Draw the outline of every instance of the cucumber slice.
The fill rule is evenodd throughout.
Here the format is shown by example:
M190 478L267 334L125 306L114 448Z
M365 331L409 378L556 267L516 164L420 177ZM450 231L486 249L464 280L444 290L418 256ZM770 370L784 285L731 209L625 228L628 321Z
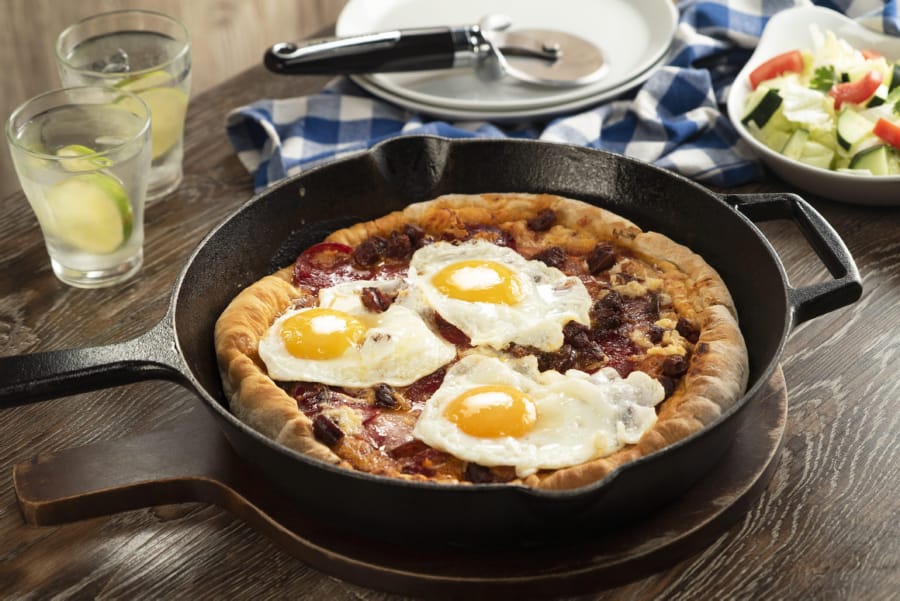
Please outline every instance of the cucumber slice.
M881 84L871 98L865 103L865 107L874 107L882 105L885 103L889 94L889 89L887 85Z
M816 142L826 147L832 151L837 151L839 147L836 139L836 135L834 129L827 130L825 129L811 129L809 139L812 142Z
M760 128L753 122L747 124L748 130L752 136L763 144L776 152L780 152L790 136L792 132L772 127Z
M835 153L833 149L826 145L812 139L809 131L805 129L796 129L787 139L780 151L786 157L809 165L825 169L830 169Z
M808 140L809 136L809 131L804 129L796 129L790 136L780 152L787 157L795 160L799 159Z
M894 90L896 88L900 87L900 60L892 65L892 75L889 87L889 92Z
M772 129L767 131L765 130L761 131L762 139L763 143L777 152L781 150L786 144L791 135L791 132L776 129Z
M872 133L873 123L858 113L851 109L845 109L837 116L837 141L841 148L848 149L854 144L868 134Z
M741 122L746 125L752 122L761 128L765 126L772 118L781 106L782 102L781 96L773 90L764 88L758 88L751 96L748 100L746 113Z
M872 133L870 133L861 138L845 151L846 155L851 159L860 153L873 147L883 144L883 141Z
M830 169L834 158L834 151L830 148L822 144L809 140L804 146L798 160L808 165L824 169Z
M900 175L900 154L895 150L890 150L888 154L888 174L893 176Z
M874 175L890 175L889 159L890 151L888 145L878 145L859 152L850 160L849 169L863 169L867 170Z
M900 101L900 85L891 89L886 100L886 103L893 105Z
M836 171L847 172L855 173L860 170L853 170L849 169L850 158L839 154L834 159L832 163L832 169ZM869 173L867 171L865 173Z

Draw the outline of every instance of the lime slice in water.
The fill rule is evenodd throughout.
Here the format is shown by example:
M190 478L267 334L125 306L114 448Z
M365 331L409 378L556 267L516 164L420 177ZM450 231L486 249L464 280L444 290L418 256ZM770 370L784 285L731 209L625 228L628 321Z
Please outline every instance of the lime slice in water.
M149 105L151 116L152 157L155 161L155 159L172 149L178 142L181 137L188 103L188 95L177 88L165 87L148 89L138 94Z
M115 86L116 88L133 92L139 92L151 88L170 84L173 78L172 75L164 71L158 70L153 71L120 81Z
M178 142L181 137L188 103L188 95L180 89L169 87L160 87L147 89L136 93L146 102L150 110L151 118L152 160L155 160L171 150ZM133 101L128 98L123 97L116 102L127 109Z
M110 253L119 248L131 235L134 217L127 193L120 182L112 176L100 173L89 173L70 177L50 187L46 194L47 206L54 219L56 235L65 242L82 251L100 254Z
M73 144L62 147L56 151L56 155L60 157L71 157L60 161L64 170L72 172L91 171L108 167L113 163L108 157L100 156L89 158L81 158L96 154L94 150L88 147L81 145Z

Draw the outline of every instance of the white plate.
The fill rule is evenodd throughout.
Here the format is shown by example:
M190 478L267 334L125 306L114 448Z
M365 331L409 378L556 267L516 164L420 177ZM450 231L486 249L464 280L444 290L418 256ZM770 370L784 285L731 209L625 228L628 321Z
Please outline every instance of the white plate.
M751 145L765 163L784 180L802 189L829 199L855 204L892 206L900 205L900 176L865 176L837 172L808 165L788 158L772 150L755 139L741 122L747 97L750 92L748 76L754 68L769 58L789 50L811 48L813 44L809 24L815 24L823 30L830 30L857 48L876 49L892 61L900 57L900 39L872 31L835 11L819 7L798 7L778 13L770 19L751 58L736 78L728 97L727 106L729 117L740 135Z
M356 83L371 93L411 111L449 120L485 120L499 123L541 118L574 112L613 98L644 82L663 65L668 61L669 55L664 55L658 62L635 78L616 87L597 94L554 105L509 109L487 110L450 107L442 105L434 105L394 94L391 90L382 89L374 83L362 78L353 78Z
M488 13L499 13L511 17L514 28L556 29L578 35L596 44L604 54L609 67L607 75L597 82L576 88L562 89L524 84L508 78L495 82L486 83L479 80L472 69L458 69L376 74L353 77L356 81L374 93L383 92L419 105L482 113L529 110L569 103L613 90L623 91L622 86L629 83L637 85L637 77L659 63L671 44L677 24L677 10L672 0L553 0L551 5L545 0L350 0L337 20L336 33L340 36L356 35L399 28L447 25L451 26L474 24Z

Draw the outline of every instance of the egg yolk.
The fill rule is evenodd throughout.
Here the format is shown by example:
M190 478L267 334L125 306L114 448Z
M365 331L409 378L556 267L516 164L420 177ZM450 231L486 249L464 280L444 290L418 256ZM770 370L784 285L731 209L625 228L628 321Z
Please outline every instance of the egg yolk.
M515 273L509 268L497 262L480 260L465 260L448 265L433 276L432 282L437 290L448 297L463 301L513 305L519 302L523 295L521 284Z
M281 337L287 350L292 356L303 359L332 359L343 355L347 349L360 343L365 335L367 328L359 319L342 311L326 308L313 308L293 315L284 321L281 328Z
M533 428L537 417L536 407L532 399L517 389L501 385L474 387L451 401L444 410L444 416L459 427L465 433L475 437L492 438L507 436L517 437L527 433Z

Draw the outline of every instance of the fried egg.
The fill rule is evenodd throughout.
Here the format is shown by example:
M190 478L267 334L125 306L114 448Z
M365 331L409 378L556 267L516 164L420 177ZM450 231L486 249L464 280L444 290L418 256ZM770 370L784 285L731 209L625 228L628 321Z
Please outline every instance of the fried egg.
M358 281L344 283L319 291L319 306L286 311L274 322L260 342L259 354L271 379L282 381L306 381L346 387L367 387L382 383L394 386L406 386L431 373L456 358L456 347L431 331L417 312L399 303L394 303L383 313L370 312L364 305L360 295L363 288L375 287L384 292L395 295L404 284L399 280L384 281Z
M581 281L539 261L526 259L512 249L480 240L473 240L456 245L445 242L438 242L417 250L411 260L408 279L411 290L423 299L420 303L430 307L443 318L468 336L473 346L488 346L499 350L511 343L532 346L544 351L556 350L563 345L563 326L571 320L589 325L590 295Z
M541 469L554 469L571 466L610 454L628 444L637 443L656 421L655 405L662 401L665 393L660 383L643 372L635 371L623 379L611 368L592 374L572 369L563 374L552 370L539 372L534 356L512 361L472 353L449 368L441 386L427 402L413 430L413 436L431 446L464 460L486 466L514 466L519 477L525 477Z

